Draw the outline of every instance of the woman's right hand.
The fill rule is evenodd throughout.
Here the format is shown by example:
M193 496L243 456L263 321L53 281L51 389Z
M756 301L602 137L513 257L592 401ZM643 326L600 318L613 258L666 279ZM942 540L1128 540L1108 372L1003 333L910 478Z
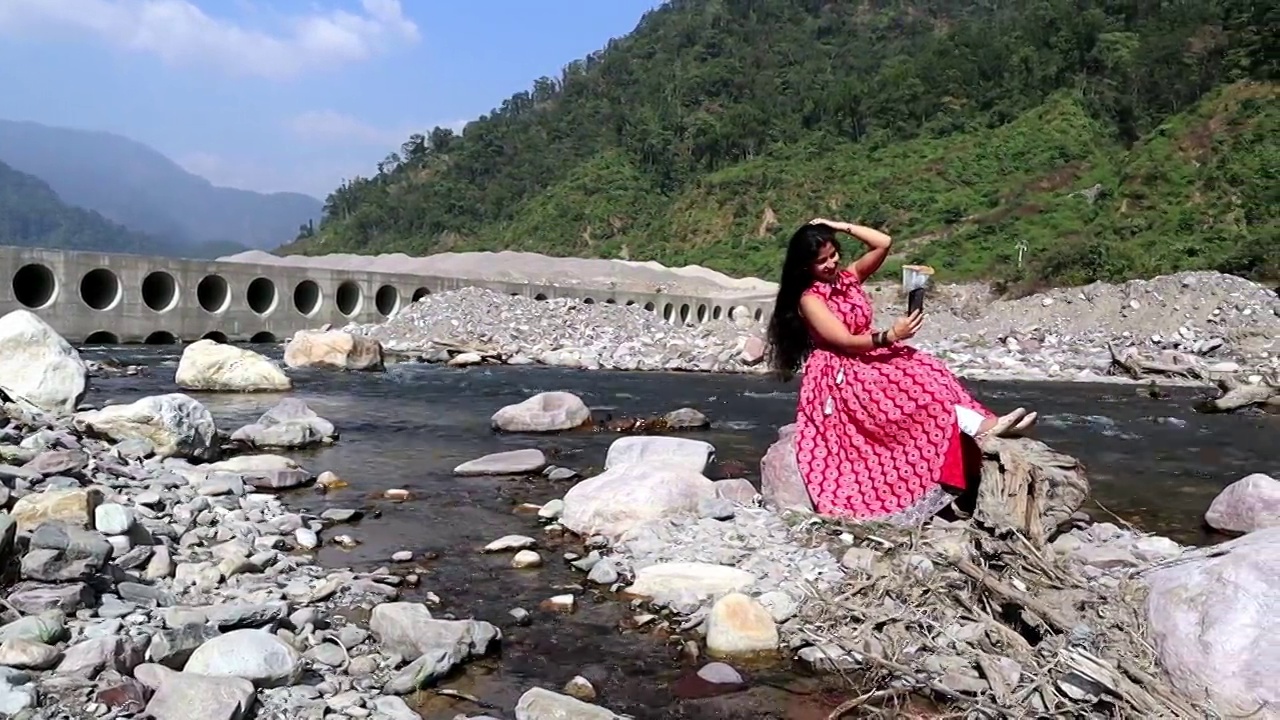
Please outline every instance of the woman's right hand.
M907 340L915 336L919 331L923 323L924 316L922 311L918 310L909 316L902 317L895 321L891 329L891 339L894 341L900 341Z

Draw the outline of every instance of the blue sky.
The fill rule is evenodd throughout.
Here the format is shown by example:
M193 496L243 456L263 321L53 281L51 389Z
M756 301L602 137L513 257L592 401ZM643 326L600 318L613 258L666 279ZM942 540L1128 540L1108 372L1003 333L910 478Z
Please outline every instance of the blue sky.
M555 76L564 65L631 31L645 11L661 4L660 0L137 0L0 0L0 117L118 133L146 143L217 184L262 191L295 190L323 198L343 177L372 174L375 164L413 132L461 124L490 110L541 75Z

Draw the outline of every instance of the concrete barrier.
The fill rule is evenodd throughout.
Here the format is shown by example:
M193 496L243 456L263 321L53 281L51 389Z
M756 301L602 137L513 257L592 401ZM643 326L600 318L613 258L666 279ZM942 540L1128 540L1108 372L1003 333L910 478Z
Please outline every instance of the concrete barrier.
M156 344L184 343L207 337L225 342L274 342L288 338L298 330L333 324L380 322L427 294L474 286L538 300L567 297L592 302L638 305L672 323L698 323L747 314L753 321L766 319L772 302L762 301L483 281L461 278L344 271L328 269L192 260L0 246L0 272L9 280L0 286L0 314L22 307L36 312L71 342L83 344L149 343Z

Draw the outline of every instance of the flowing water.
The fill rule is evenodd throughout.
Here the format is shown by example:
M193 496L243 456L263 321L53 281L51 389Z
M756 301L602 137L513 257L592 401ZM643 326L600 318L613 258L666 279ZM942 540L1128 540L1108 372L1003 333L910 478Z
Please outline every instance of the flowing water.
M394 551L411 550L425 560L422 585L405 599L419 599L430 591L442 600L438 612L488 620L503 630L500 656L470 666L463 675L444 684L492 704L495 716L508 717L518 695L534 684L556 690L577 673L594 683L603 705L638 718L822 718L840 698L786 667L745 673L753 686L743 693L701 700L677 700L670 686L698 666L680 659L679 647L651 634L619 628L632 613L624 603L590 592L580 596L578 609L568 616L539 611L538 603L583 578L557 557L576 546L542 542L545 565L537 570L511 570L507 555L480 555L477 549L506 533L542 536L535 518L512 513L517 504L559 498L573 482L453 477L452 467L486 453L525 447L542 448L554 463L588 474L601 467L612 434L583 432L547 437L494 434L488 424L494 410L544 390L567 390L580 395L599 416L646 416L685 406L695 407L713 419L712 429L695 435L716 446L720 465L711 475L743 475L758 482L759 461L779 426L792 421L796 389L760 377L560 370L537 367L475 367L464 369L402 363L383 373L291 372L297 396L337 426L342 439L331 447L292 454L312 471L333 470L351 486L322 495L312 490L293 491L286 500L291 506L316 513L328 507L365 507L367 518L344 530L362 542L351 551L327 544L318 555L323 564L368 569L383 565ZM1019 405L1037 409L1043 417L1037 437L1086 464L1096 500L1107 510L1147 530L1197 544L1217 539L1203 531L1201 516L1219 489L1250 472L1274 472L1277 418L1253 416L1200 416L1190 409L1198 390L1172 389L1170 400L1151 400L1133 386L1104 384L975 382L969 387L997 412ZM171 378L180 347L88 349L85 357L149 366L149 375L96 380L87 402L100 405L176 390ZM277 394L191 394L207 405L225 431L253 421L281 397ZM482 714L486 707L426 693L415 701L426 720L452 720L458 713ZM379 498L385 488L408 488L412 499L398 503ZM507 612L519 606L532 612L532 623L519 627ZM278 347L257 347L259 351L279 358Z

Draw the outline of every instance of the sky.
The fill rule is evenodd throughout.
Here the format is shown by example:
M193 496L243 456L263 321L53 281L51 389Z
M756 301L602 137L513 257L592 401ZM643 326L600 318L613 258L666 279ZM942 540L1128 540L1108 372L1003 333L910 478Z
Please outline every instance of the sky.
M322 199L345 178L373 175L377 163L412 134L440 126L459 128L543 76L557 76L563 66L630 32L646 11L661 4L660 0L179 0L0 0L0 118L116 133L143 142L214 184L260 191L301 191Z

